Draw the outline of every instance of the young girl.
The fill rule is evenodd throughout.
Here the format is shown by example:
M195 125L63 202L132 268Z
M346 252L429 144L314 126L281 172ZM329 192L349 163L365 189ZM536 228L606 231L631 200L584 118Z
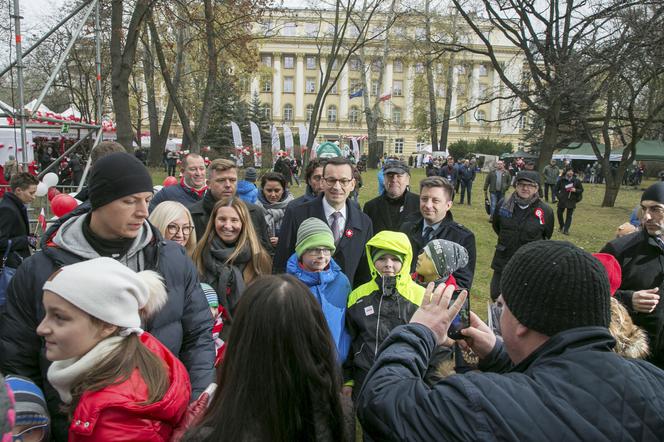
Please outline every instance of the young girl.
M192 258L198 269L202 282L210 284L216 291L219 297L220 304L225 308L229 315L229 323L224 329L224 339L229 331L228 327L232 321L236 306L244 290L245 286L258 276L271 273L271 259L269 255L261 245L256 234L247 208L244 202L237 197L219 199L213 208L207 227L195 249Z
M201 423L186 436L185 440L199 442L220 441L348 441L348 430L344 430L346 418L352 423L352 416L343 414L340 396L341 380L333 342L320 307L305 285L291 275L271 275L259 278L248 287L237 308L234 326L228 344L228 350L220 371L218 383L219 387Z
M45 341L47 359L53 361L47 373L48 380L68 407L71 418L68 441L118 440L167 441L187 410L191 388L186 368L168 349L152 336L141 329L141 323L156 313L166 302L166 291L160 276L151 270L137 273L111 258L98 258L63 267L53 274L45 284L43 298L45 316L36 331Z

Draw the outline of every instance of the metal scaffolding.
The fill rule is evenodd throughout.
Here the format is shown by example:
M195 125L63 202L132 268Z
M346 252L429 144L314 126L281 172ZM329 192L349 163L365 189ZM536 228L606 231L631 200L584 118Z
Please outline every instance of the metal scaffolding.
M75 43L80 36L86 22L94 10L95 14L95 37L96 88L95 92L97 101L96 118L95 124L91 124L80 121L64 121L59 119L42 116L38 117L39 121L53 123L56 127L65 123L74 129L82 129L89 132L58 158L58 161L62 158L96 133L96 138L92 150L100 143L103 133L101 124L102 118L101 58L100 15L99 0L85 0L75 8L68 15L36 41L30 48L23 52L22 44L20 7L19 0L13 0L13 12L10 17L14 22L16 59L0 72L0 78L15 68L17 81L18 109L12 109L0 104L0 117L10 117L19 123L21 148L14 146L17 151L22 150L22 163L27 165L27 131L29 120L33 119L38 109L54 82ZM54 68L33 107L26 112L24 98L23 59L55 32L84 10L83 16L80 22ZM1 127L17 129L15 124ZM84 172L88 173L89 165L89 159ZM49 168L58 163L55 161Z

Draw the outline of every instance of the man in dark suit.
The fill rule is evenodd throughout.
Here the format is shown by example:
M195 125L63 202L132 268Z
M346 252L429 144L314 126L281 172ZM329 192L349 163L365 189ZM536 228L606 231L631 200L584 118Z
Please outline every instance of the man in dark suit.
M28 217L26 205L34 201L38 182L37 178L25 171L14 175L10 181L10 191L5 193L4 197L0 202L0 260L5 253L11 239L11 247L5 266L16 268L22 263L23 259L30 256L30 247L36 247L37 237L30 234Z
M469 256L468 264L453 273L459 287L470 289L473 281L476 259L476 244L474 235L469 229L454 221L450 210L453 203L454 187L447 179L440 177L427 177L420 182L420 208L421 216L419 220L407 222L402 225L401 231L407 234L410 240L413 251L413 256L418 256L429 241L436 239L443 239L457 243L466 248ZM411 272L415 271L417 260L414 259L411 268Z
M196 233L198 238L202 237L208 223L211 212L216 202L225 197L232 197L236 195L237 188L238 174L236 163L226 159L216 159L211 162L208 168L208 185L206 193L200 201L190 206L189 209L193 219ZM263 208L254 204L245 201L257 236L267 251L272 254L274 250L269 239L267 224L265 218L265 212Z
M419 195L409 191L410 179L409 168L404 162L397 160L388 160L383 168L385 180L385 192L379 196L367 202L364 206L364 212L368 215L372 222L375 233L385 230L399 231L399 229L404 222L413 218L416 218L419 213Z
M323 194L312 200L293 209L289 205L286 210L281 229L281 233L273 263L274 272L284 272L287 260L294 253L297 231L301 223L307 218L316 217L326 222L332 230L336 246L336 250L333 258L342 269L350 281L356 286L369 280L370 276L365 250L365 244L373 235L373 229L371 220L366 214L362 213L358 206L350 201L349 197L354 188L355 184L352 165L346 158L329 158L324 166L323 171Z

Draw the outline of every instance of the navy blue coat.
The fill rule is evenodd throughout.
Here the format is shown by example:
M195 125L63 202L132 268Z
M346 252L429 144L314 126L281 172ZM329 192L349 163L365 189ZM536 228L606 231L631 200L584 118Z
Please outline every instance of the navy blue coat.
M434 334L422 324L410 324L395 329L381 347L378 359L367 377L358 402L358 416L364 431L374 440L407 440L411 441L456 440L573 441L661 440L664 433L664 372L648 362L626 359L611 351L615 342L607 329L599 327L585 327L568 330L555 335L516 367L511 367L501 342L480 366L484 373L475 372L447 377L429 388L422 379L435 346ZM504 374L485 372L507 370Z
M193 391L192 398L196 398L215 378L214 366L215 350L212 338L212 318L207 301L202 291L194 265L181 246L173 242L164 240L156 229L152 227L153 239L143 250L146 270L155 270L165 279L168 295L168 301L155 317L148 321L144 329L152 334L183 362L189 373ZM13 278L9 287L6 310L0 318L0 371L30 377L45 393L51 414L55 416L54 429L57 440L66 440L66 423L58 412L60 401L58 394L48 382L46 375L50 363L45 356L44 340L36 334L36 328L45 316L42 300L43 294L42 287L51 274L60 267L82 261L81 257L51 244L24 261Z
M188 208L202 199L202 196L195 192L191 189L182 185L180 182L178 184L162 188L160 191L155 194L149 205L149 210L151 213L158 204L164 201L174 201L182 203L186 207Z
M2 258L7 248L9 239L12 241L11 250L6 263L8 267L16 268L22 263L23 259L30 256L30 252L28 240L29 226L27 211L25 206L21 200L13 193L7 192L0 202L0 261Z
M342 235L333 257L344 272L354 288L370 279L370 273L366 256L365 245L373 235L372 223L369 217L361 211L358 205L348 200L346 201L347 215L345 230L348 234ZM313 200L292 208L292 203L287 206L281 228L279 240L273 263L273 273L285 273L287 261L294 252L297 234L297 230L302 222L306 219L312 217L318 218L326 222L322 201L322 194Z

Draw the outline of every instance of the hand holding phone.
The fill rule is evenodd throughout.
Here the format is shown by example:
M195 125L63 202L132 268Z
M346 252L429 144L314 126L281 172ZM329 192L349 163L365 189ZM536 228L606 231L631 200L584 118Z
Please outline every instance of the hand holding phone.
M451 323L447 333L449 337L455 340L459 340L464 338L464 337L460 330L470 327L470 294L468 293L465 300L462 305L461 309ZM450 307L458 298L465 289L458 289L453 292L450 302Z

